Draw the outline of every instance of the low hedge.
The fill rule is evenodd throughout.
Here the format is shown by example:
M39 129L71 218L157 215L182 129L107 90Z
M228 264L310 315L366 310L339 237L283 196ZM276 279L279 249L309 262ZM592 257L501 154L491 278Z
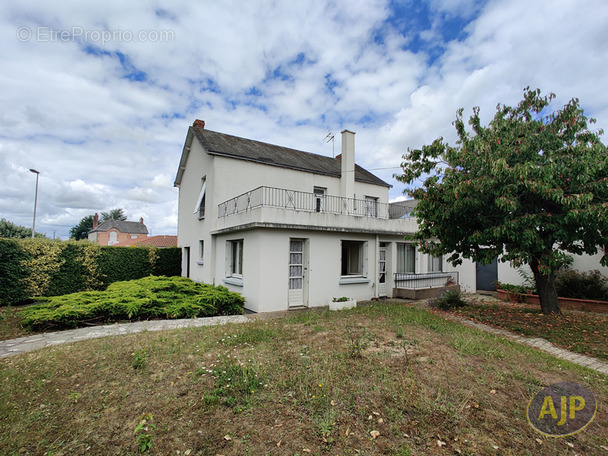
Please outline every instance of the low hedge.
M66 242L41 239L0 239L0 305L9 305L18 304L40 296L55 296L83 291L104 289L113 282L142 278L151 275L177 276L181 274L181 249L174 247L167 248L143 247L121 247L99 246L86 241L70 241Z
M40 303L27 307L20 312L22 324L26 329L35 330L54 328L71 328L93 323L113 322L123 320L138 320L164 318L172 319L242 314L244 310L245 299L238 293L232 292L222 286L215 286L194 282L189 279L180 277L150 276L142 279L112 283L105 291L89 291L47 298L36 298Z

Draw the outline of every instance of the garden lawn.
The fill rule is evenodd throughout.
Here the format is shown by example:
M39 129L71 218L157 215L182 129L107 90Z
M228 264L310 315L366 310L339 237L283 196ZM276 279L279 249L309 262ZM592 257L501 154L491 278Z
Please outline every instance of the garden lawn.
M576 352L608 361L608 314L563 310L561 315L546 315L541 313L539 306L532 306L528 304L517 304L482 298L469 298L471 305L451 312L491 326L508 330L524 336L544 338L558 346Z
M603 406L608 400L608 377L538 351L446 319L427 310L388 301L341 312L313 311L237 325L185 329L97 339L33 352L0 360L0 447L4 453L85 455L134 454L149 446L148 454L157 455L388 455L606 455L608 417ZM565 381L582 383L593 391L600 406L594 421L580 433L560 440L537 434L526 422L526 409L531 397L547 385Z

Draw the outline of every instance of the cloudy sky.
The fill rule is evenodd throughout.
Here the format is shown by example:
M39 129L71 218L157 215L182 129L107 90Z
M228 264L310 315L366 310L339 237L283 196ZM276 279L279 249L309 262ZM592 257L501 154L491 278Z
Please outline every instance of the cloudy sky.
M442 135L451 142L455 136L452 124L457 108L481 107L483 119L490 120L498 103L517 104L526 86L556 93L556 109L573 97L579 98L588 116L598 118L597 127L608 128L608 3L604 0L319 0L301 1L281 0L125 1L31 0L24 2L1 2L0 15L0 217L30 227L36 177L29 168L41 171L37 231L63 238L83 216L117 207L124 208L131 221L143 216L152 235L177 233L177 190L172 187L188 126L197 118L205 120L208 129L332 156L332 146L322 141L329 131L336 133L336 150L340 150L339 132L346 128L356 132L356 161L394 185L390 195L393 200L401 195L404 186L392 179L407 148L417 148Z

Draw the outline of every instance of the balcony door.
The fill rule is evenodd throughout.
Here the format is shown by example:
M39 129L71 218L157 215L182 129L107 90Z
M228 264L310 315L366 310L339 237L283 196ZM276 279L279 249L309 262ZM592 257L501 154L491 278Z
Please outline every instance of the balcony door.
M294 239L290 239L289 254L289 261L288 305L289 308L307 306L307 293L308 283L306 250L307 244L305 239Z

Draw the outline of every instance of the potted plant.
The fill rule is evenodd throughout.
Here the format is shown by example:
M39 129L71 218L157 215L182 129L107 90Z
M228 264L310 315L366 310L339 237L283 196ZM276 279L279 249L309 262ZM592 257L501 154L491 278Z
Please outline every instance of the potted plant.
M356 307L356 300L348 298L344 296L339 298L334 297L329 303L329 310L337 310L348 309Z

